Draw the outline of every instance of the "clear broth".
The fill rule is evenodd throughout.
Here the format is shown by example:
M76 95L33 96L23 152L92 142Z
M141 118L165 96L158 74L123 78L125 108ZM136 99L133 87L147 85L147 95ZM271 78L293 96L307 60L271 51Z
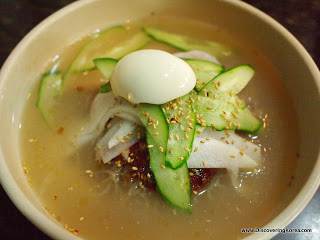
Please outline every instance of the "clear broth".
M232 48L234 54L221 60L227 69L236 65L250 63L256 70L255 76L241 94L251 109L264 123L263 129L257 134L243 134L247 139L261 145L263 150L263 163L258 172L242 172L239 177L242 186L236 189L232 185L226 172L222 171L214 177L207 189L192 196L193 212L189 214L169 208L158 193L139 188L133 183L117 182L117 167L100 164L94 160L94 150L88 146L76 152L75 142L78 135L88 118L88 111L90 103L103 79L99 73L91 73L72 81L62 97L58 101L56 109L56 125L51 129L45 124L35 104L37 97L38 85L34 87L26 104L21 129L21 149L24 167L31 185L47 210L70 231L77 230L77 234L86 239L193 239L232 239L245 237L240 228L249 228L262 227L280 212L284 201L289 201L285 196L294 174L299 143L298 139L296 115L286 89L282 83L278 70L258 51L237 40L217 27L191 20L183 19L161 18L154 16L142 21L126 24L132 35L143 25L159 26L166 30L189 35L194 37L222 42ZM85 40L85 39L67 48L49 68L58 67L64 71ZM146 47L161 49L172 53L176 50L162 43L152 42ZM63 133L57 132L63 126ZM88 169L94 174L88 174Z

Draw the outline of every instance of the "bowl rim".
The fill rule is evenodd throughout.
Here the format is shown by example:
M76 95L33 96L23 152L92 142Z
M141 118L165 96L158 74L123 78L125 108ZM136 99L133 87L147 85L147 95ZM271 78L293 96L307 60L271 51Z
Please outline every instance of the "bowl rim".
M0 145L0 181L2 186L9 197L14 204L25 217L33 223L36 227L49 236L55 239L64 239L68 236L68 239L80 239L56 224L43 214L26 198L11 174L4 160L3 152ZM297 39L284 27L274 19L265 13L253 6L240 0L224 0L225 2L238 8L245 12L252 14L254 18L258 18L270 26L286 40L289 42L306 64L314 80L319 93L320 91L320 73L317 66L307 51ZM284 228L295 219L298 214L304 209L320 186L320 152L319 150L317 161L307 181L292 202L277 216L265 226L262 228ZM17 45L6 60L0 70L0 92L1 94L6 76L21 51L28 46L39 33L49 25L53 24L56 20L86 5L101 0L80 0L72 3L62 8L49 16L31 30ZM270 239L278 233L259 233L260 239ZM248 236L246 239L257 239L257 233ZM281 221L281 225L275 223Z

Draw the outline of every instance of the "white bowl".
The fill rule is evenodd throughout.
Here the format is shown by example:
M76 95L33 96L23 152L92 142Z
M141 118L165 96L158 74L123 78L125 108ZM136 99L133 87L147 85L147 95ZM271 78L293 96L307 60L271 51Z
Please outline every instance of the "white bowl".
M53 221L31 189L23 172L20 153L17 149L19 137L19 129L23 107L30 89L38 79L52 57L67 46L96 29L124 21L129 18L139 18L153 11L171 13L181 16L187 15L205 22L213 22L239 38L243 42L260 50L268 60L281 70L283 81L289 92L299 119L300 149L301 156L308 156L298 160L295 179L286 196L293 196L292 200L277 217L267 224L266 228L283 228L291 222L308 203L319 186L320 178L319 138L320 134L320 76L319 71L312 59L299 42L282 26L265 14L245 3L235 0L231 1L151 0L147 1L127 0L120 1L92 0L83 0L69 5L48 18L31 31L18 45L11 54L1 69L0 78L0 109L1 115L0 134L0 171L1 183L7 193L19 210L40 229L53 238L58 239L73 239L77 238L62 228L57 222ZM252 234L248 239L269 239L277 233Z

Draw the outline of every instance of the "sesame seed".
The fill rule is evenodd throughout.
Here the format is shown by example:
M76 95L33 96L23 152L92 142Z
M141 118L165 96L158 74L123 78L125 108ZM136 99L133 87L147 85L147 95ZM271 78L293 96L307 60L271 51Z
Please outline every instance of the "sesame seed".
M255 152L259 149L255 148L254 151Z
M146 147L150 148L154 147L154 145L149 145Z
M232 145L235 143L235 140L233 140L231 141Z
M210 106L207 107L208 110L212 110L212 107Z
M162 164L160 165L162 169L163 169L167 168Z
M163 113L165 113L166 112L165 108L162 108Z
M211 140L211 137L207 137L206 140Z
M238 117L233 111L231 112L234 118L238 119Z
M172 149L170 149L169 152L169 154L172 154Z
M120 137L118 136L115 137L117 138L115 139L120 140Z
M194 173L193 172L189 172L189 176L194 176Z
M180 157L177 159L182 160L184 159L184 157Z
M194 190L192 191L195 195L198 194L198 192Z
M203 140L201 140L200 143L205 143L205 141Z
M125 140L120 140L121 143L125 143Z
M230 155L231 158L235 158L235 155Z
M139 182L139 187L142 189L145 187L142 182Z
M206 163L203 161L202 163L205 168L206 164Z
M159 149L162 153L164 151L163 147L159 147Z
M150 173L147 173L147 178L149 178L150 180L151 177Z
M196 147L194 150L194 152L197 152L199 148L200 147Z
M127 99L130 100L131 100L131 96L128 92Z
M245 151L241 148L240 147L240 152L239 153L243 156Z
M133 165L132 170L137 171L138 169L138 168L134 166Z
M154 136L158 136L159 134L159 132L157 132L152 135Z
M178 142L179 140L179 136L177 135L175 135L175 138Z
M156 124L153 124L153 128L156 129L157 128Z
M186 132L185 134L185 138L188 139L189 137L189 136Z
M185 150L189 152L191 150L189 148L185 147L184 148Z
M80 217L80 221L83 221L84 219L84 217Z

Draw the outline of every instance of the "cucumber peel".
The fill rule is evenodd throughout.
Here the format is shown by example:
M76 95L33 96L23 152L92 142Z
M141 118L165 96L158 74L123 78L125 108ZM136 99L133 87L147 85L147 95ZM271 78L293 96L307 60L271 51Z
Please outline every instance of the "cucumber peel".
M54 108L56 101L56 97L60 95L62 90L62 76L61 72L51 72L44 74L41 79L40 85L38 91L38 98L36 104L36 105L40 111L41 114L46 123L49 127L52 127L55 119L55 113Z
M215 63L208 61L203 60L191 59L181 58L185 61L190 65L194 72L196 76L196 80L197 80L195 88L196 91L200 91L206 84L219 74L224 71L224 67Z
M96 35L89 41L85 44L75 57L63 77L66 79L74 73L76 73L93 70L95 67L93 60L97 58L110 58L119 59L133 51L143 48L147 44L149 43L150 39L145 33L141 31L135 34L128 39L120 42L115 40L116 39L127 38L128 32L124 26L115 26L108 29L101 33Z
M212 99L207 97L203 97L198 95L195 98L193 106L196 111L197 115L197 124L216 128L214 129L221 130L227 129L234 130L242 130L250 132L255 132L261 127L261 122L252 114L248 108L243 108L235 106L231 102L217 99Z
M224 72L220 74L214 78L204 86L201 89L199 94L203 96L218 93L227 93L231 95L235 95L239 93L249 82L253 76L255 72L255 70L249 65L239 65Z
M184 210L191 213L191 191L189 175L187 164L185 163L179 168L174 170L170 168L164 167L166 156L164 152L160 151L159 146L152 135L148 131L147 136L147 144L154 147L149 148L150 163L150 167L155 177L157 185L157 190L162 196L166 202L174 207Z
M231 50L222 44L216 42L205 40L196 39L183 35L171 33L156 28L148 27L143 27L144 32L155 40L165 43L183 51L200 50L208 53L214 56L218 57L228 55Z
M107 55L110 51L110 47L115 45L113 38L116 36L121 37L126 37L127 31L124 26L114 26L100 33L93 36L93 38L88 41L80 50L72 61L71 64L64 75L66 76L70 73L78 72L82 72L94 69L93 59L104 57L110 57L115 58L112 56Z
M165 165L174 169L181 167L189 158L191 153L194 137L196 124L194 120L195 116L191 103L190 94L186 94L185 96L181 97L169 102L161 105L162 110L166 119L169 129L169 133L167 145L166 158ZM189 120L193 118L193 121Z
M113 71L115 67L118 62L118 60L111 58L97 58L99 59L94 59L93 61L96 67L103 75L108 81L107 83L101 86L100 87L100 93L106 93L112 91L112 89L109 81L110 81L111 76Z
M138 116L144 125L149 135L150 134L151 135L159 149L161 148L162 152L166 153L167 149L168 131L168 126L166 122L165 118L159 106L159 105L141 103L136 107L136 111Z

